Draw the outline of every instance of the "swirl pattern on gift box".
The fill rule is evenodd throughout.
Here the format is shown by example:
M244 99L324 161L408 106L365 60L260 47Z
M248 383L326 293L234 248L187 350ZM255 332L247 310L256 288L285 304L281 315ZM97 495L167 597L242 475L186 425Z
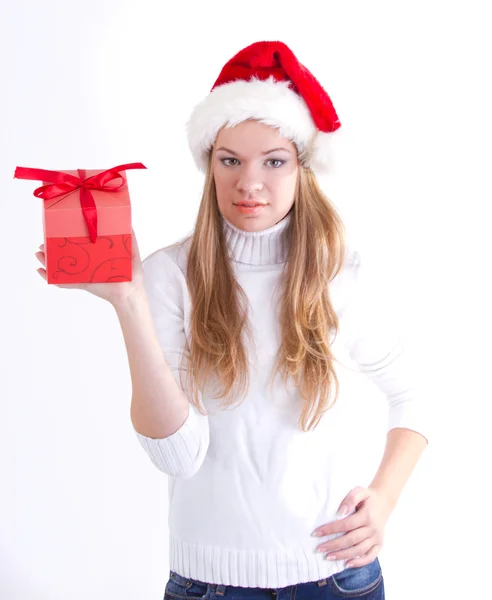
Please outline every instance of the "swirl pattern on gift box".
M116 258L114 259L107 260L97 266L92 275L91 282L104 280L105 283L114 282L130 281L130 279L124 276L122 273L127 265L123 263L130 263L132 259L124 258Z
M47 255L49 262L57 267L53 273L53 279L58 283L100 283L132 281L132 236L127 234L122 234L113 236L99 236L95 244L90 243L87 238L47 238Z
M63 253L57 260L57 269L53 273L53 278L58 280L61 273L67 275L77 275L83 273L88 267L90 263L90 253L83 247L84 243L91 243L89 242L75 242L68 238L63 238L63 241L57 243L57 247L65 252L70 252L70 254Z
M123 243L127 251L129 256L132 257L132 235L124 235L124 238Z

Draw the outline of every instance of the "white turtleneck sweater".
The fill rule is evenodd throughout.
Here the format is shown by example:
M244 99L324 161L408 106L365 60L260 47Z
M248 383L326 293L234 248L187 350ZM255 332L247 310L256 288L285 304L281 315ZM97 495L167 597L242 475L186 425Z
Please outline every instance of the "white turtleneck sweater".
M256 352L251 352L250 389L244 401L226 410L220 410L220 401L202 389L200 399L211 414L204 416L190 403L188 417L180 429L165 439L154 439L135 433L156 468L169 476L169 546L170 568L183 576L210 583L272 589L325 578L344 569L346 560L329 561L314 551L319 544L341 534L320 538L310 537L315 528L334 520L343 497L361 481L352 481L342 459L348 448L344 441L349 439L353 453L365 452L350 438L351 424L357 416L347 377L369 377L385 395L388 405L387 430L402 426L428 436L428 420L423 399L415 390L412 364L394 323L388 318L383 296L360 261L360 253L350 247L343 268L331 283L331 298L340 321L340 332L331 346L340 364L336 364L341 387L336 405L327 411L315 430L303 433L298 424L302 404L293 385L285 387L279 374L271 393L268 385L279 342L278 295L273 293L287 255L286 228L293 214L289 213L282 221L263 231L245 232L221 217L235 274L249 300L249 316L254 332ZM185 278L188 242L154 252L144 262L145 284L160 344L177 381L180 353L187 362L191 304Z

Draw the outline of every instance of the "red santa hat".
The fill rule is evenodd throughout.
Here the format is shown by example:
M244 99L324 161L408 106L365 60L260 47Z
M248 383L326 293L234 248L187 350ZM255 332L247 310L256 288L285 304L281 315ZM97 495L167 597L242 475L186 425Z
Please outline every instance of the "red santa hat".
M225 125L231 127L249 119L254 119L277 128L281 136L289 139L296 144L303 164L320 174L330 173L333 158L332 145L334 133L340 128L341 124L329 96L309 70L300 63L287 45L279 41L261 41L252 44L241 50L225 64L207 97L195 107L186 125L188 142L197 167L202 171L206 171L209 153L219 131Z

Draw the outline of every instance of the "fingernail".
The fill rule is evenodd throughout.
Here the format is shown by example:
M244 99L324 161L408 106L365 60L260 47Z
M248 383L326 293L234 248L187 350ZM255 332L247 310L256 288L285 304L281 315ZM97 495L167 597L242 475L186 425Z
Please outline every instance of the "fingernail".
M313 537L318 537L322 536L322 532L318 530L316 531L315 531L310 535Z
M348 507L344 506L337 512L337 515L341 517L341 516L345 516L348 512Z

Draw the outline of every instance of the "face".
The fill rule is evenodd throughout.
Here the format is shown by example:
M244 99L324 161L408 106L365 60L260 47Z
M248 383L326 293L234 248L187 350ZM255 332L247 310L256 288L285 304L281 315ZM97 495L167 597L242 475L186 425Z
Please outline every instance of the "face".
M291 141L280 136L277 129L253 120L240 123L234 127L223 127L215 140L212 167L219 209L226 219L239 228L246 231L259 231L273 226L285 217L294 203L299 166L296 148ZM254 202L262 205L258 208L247 210L239 206L244 202Z

